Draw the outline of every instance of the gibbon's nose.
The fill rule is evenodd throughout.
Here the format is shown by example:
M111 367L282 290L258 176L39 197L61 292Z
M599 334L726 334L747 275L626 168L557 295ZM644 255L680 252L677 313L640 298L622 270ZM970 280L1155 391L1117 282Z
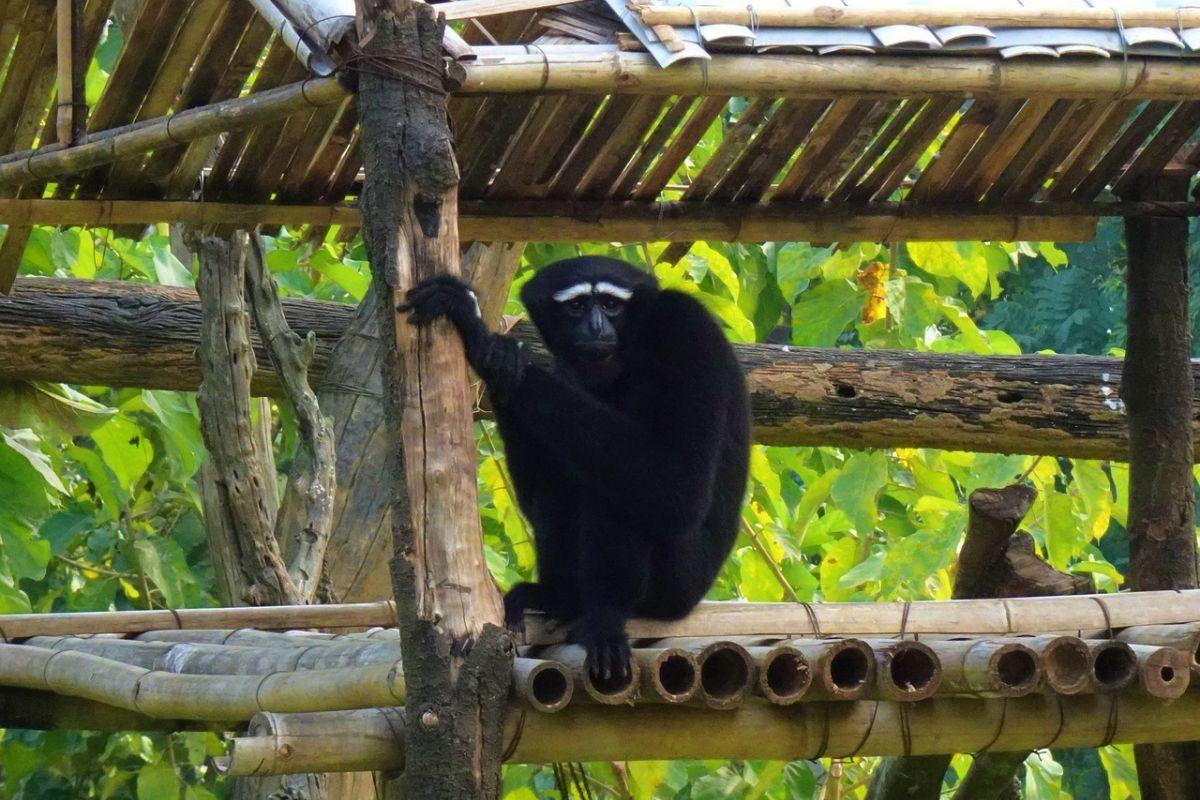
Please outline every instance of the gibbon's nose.
M593 341L610 346L615 343L615 332L599 305L595 305L590 310L587 321L587 332Z

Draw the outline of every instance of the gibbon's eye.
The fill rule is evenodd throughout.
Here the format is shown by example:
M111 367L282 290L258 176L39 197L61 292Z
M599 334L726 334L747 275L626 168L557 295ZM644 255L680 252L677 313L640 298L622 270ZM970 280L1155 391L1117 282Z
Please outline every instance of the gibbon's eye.
M584 299L580 297L569 300L566 304L567 311L573 315L578 315L583 313L586 307L586 303Z
M609 314L614 314L620 312L623 307L622 301L617 298L610 296L604 296L601 302L601 306L604 311Z

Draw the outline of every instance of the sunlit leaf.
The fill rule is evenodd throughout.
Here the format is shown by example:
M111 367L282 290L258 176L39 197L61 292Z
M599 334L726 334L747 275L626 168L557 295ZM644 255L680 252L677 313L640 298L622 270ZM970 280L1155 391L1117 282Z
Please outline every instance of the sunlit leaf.
M881 452L857 453L848 460L832 485L831 494L833 501L849 516L860 536L867 536L875 530L878 516L877 501L879 493L887 482L888 468L886 456Z
M858 317L863 304L864 294L852 281L843 279L825 280L802 293L792 309L792 343L800 346L831 347L836 343L838 338Z

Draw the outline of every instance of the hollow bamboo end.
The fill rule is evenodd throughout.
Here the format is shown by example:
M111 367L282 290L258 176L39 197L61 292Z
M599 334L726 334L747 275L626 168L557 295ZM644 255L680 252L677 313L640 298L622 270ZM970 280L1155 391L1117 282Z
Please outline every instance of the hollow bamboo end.
M702 650L698 657L700 672L700 696L706 706L719 710L732 709L741 704L753 685L755 674L755 664L747 649L733 642L721 641L709 645Z
M553 713L561 710L569 704L573 696L574 689L570 672L565 665L554 661L518 658L514 663L514 688L519 696L533 708L544 713Z
M1132 649L1127 643L1114 640L1108 640L1090 644L1091 656L1091 675L1098 693L1116 693L1126 688L1138 679L1139 672L1137 658Z
M1033 649L1017 643L1007 643L996 649L989 660L989 666L994 684L994 691L1002 697L1017 697L1031 693L1037 688L1042 676L1042 663L1038 655Z
M873 651L866 642L858 639L849 638L820 643L826 649L815 661L814 678L809 692L828 700L851 701L863 698L874 678L875 662Z
M813 681L813 672L806 657L797 649L788 645L781 645L770 650L761 660L758 671L758 688L761 694L772 703L778 705L790 705L799 701L808 690Z
M942 672L940 660L929 646L917 641L899 641L894 643L879 643L874 648L877 661L877 685L880 696L885 699L909 702L925 699L933 695L941 682Z
M606 705L618 705L631 704L636 697L639 684L641 680L641 668L636 659L630 659L628 673L620 675L613 675L607 678L598 678L592 674L586 662L579 672L585 692L596 702Z
M1187 653L1169 647L1157 648L1143 656L1139 652L1139 676L1143 689L1152 696L1164 699L1175 699L1183 695L1190 683L1190 659Z
M1073 636L1062 636L1052 638L1042 646L1043 676L1046 686L1058 694L1073 695L1083 691L1091 684L1091 657L1087 644L1082 640Z
M674 704L685 703L695 698L700 689L700 669L698 660L694 654L679 648L668 648L654 654L653 658L648 658L641 664L643 684L647 691L663 702Z

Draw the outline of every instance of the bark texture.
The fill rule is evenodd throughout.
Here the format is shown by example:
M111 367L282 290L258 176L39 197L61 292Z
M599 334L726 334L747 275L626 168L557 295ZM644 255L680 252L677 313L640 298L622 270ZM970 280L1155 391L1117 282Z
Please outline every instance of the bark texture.
M498 796L504 708L511 674L512 642L501 626L500 602L484 562L476 501L471 399L461 342L444 320L427 329L414 330L394 310L407 288L428 275L459 272L456 202L458 177L440 82L443 23L430 6L410 0L359 0L358 16L363 68L359 75L359 102L365 173L363 200L364 236L370 256L383 352L384 412L392 450L388 474L392 486L393 576L408 691L405 774L386 788L386 796L471 800Z
M1191 468L1195 446L1189 433L1194 407L1190 365L1191 334L1188 310L1188 220L1171 216L1126 220L1125 231L1129 261L1126 366L1121 388L1128 408L1130 448L1129 509L1130 569L1126 585L1133 590L1194 588L1197 584L1194 480ZM1143 800L1159 800L1200 796L1200 742L1171 745L1141 745L1134 748ZM1161 178L1137 188L1141 199L1172 199L1186 190L1187 180Z
M756 440L767 444L865 447L914 446L985 452L1009 452L1119 460L1128 459L1128 429L1121 394L1122 360L1082 356L985 357L943 354L791 348L769 345L736 345L751 391ZM200 379L195 354L201 323L200 307L192 290L123 283L21 279L12 297L0 297L0 379L60 381L195 391ZM284 300L284 311L292 329L315 334L316 347L309 375L317 384L325 377L335 345L350 329L355 310L345 304ZM252 391L281 396L280 385L262 341L251 331L257 362ZM344 376L326 379L329 386L344 382L346 392L374 391ZM533 345L538 339L528 324L519 324L515 333ZM506 293L484 292L480 299L495 297L501 309ZM1193 386L1200 386L1200 364L1191 365ZM517 256L511 251L502 259L514 269ZM1200 436L1200 424L1193 418L1192 435Z

